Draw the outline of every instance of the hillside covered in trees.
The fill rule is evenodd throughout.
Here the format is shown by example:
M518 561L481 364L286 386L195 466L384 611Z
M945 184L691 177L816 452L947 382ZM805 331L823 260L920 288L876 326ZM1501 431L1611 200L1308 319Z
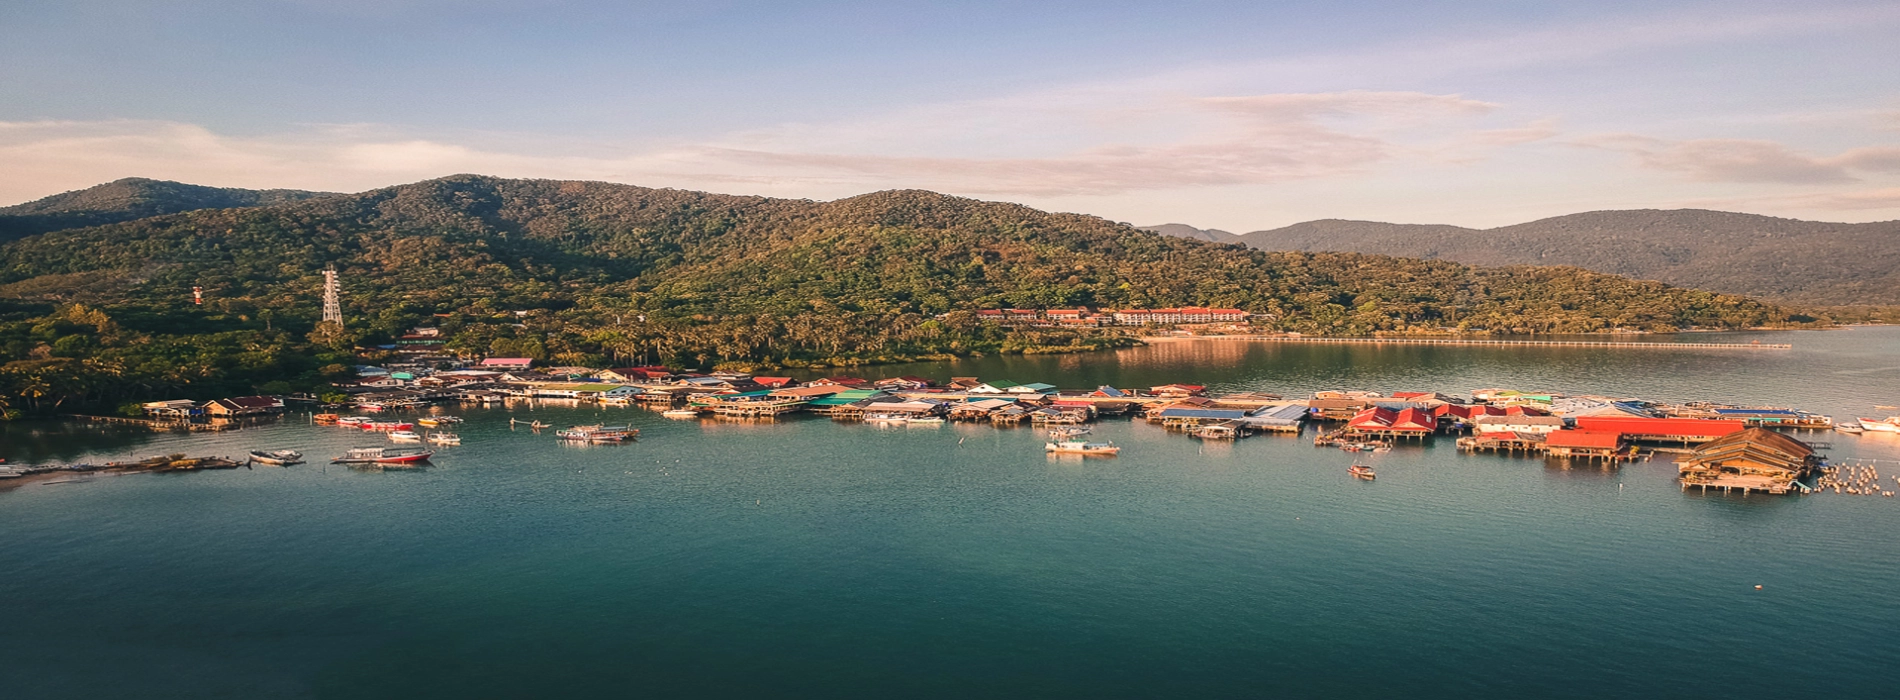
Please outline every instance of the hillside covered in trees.
M1420 225L1342 220L1318 220L1237 235L1176 224L1149 228L1170 235L1240 243L1262 250L1365 252L1450 261L1479 266L1529 265L1567 265L1607 273L1808 306L1900 306L1900 221L1853 224L1808 221L1726 212L1688 209L1585 212L1484 230L1445 225Z
M1127 342L1108 333L998 328L977 323L973 311L984 308L1232 306L1258 313L1262 329L1341 335L1458 331L1560 333L1770 325L1811 321L1751 300L1560 267L1471 268L1454 263L1348 253L1268 252L1152 234L1101 219L914 191L882 192L829 202L732 196L601 183L457 176L357 194L246 208L206 209L36 235L0 246L0 388L15 405L44 410L49 402L101 404L139 395L207 395L309 386L347 372L354 346L381 344L411 325L438 325L460 352L534 356L563 364L676 363L693 366L845 364L967 353L1055 351ZM347 330L316 329L321 271L333 265L343 277ZM191 304L192 287L203 287L206 305Z
M211 187L143 178L126 178L88 188L54 195L30 202L0 208L0 242L45 232L113 223L166 214L205 209L261 206L309 199L334 194L296 190L256 190Z

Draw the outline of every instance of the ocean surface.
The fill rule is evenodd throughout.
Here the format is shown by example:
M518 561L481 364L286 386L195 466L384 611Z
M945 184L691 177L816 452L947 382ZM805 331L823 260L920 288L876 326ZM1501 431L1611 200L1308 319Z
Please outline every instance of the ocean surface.
M280 424L218 434L151 434L60 422L0 426L0 457L12 462L91 461L177 452L236 456L251 448L299 448L315 463L284 468L108 477L0 493L0 698L481 698L485 697L1166 698L1887 698L1900 697L1900 499L1830 494L1744 497L1680 492L1664 461L1612 467L1459 453L1448 438L1375 456L1377 482L1348 479L1349 455L1286 436L1209 445L1135 420L1107 419L1095 432L1125 447L1118 459L1048 458L1039 431L974 425L888 429L806 416L768 422L674 421L644 409L542 406L462 410L464 441L421 471L362 472L321 462L378 438L289 416ZM1194 341L1086 355L999 358L854 370L863 376L976 376L1074 387L1182 382L1299 396L1323 388L1465 392L1482 387L1788 405L1848 418L1900 402L1900 327L1696 336L1681 339L1794 343L1791 351L1329 346ZM638 444L575 449L507 423L510 416L556 423L628 422L643 430ZM1838 458L1900 459L1900 435L1809 434Z

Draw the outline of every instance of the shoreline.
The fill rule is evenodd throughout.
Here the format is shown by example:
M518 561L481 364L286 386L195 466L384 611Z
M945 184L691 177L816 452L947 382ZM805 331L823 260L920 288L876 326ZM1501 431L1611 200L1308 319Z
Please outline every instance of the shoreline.
M1624 340L1555 340L1472 338L1433 336L1367 337L1237 335L1209 335L1205 336L1145 336L1138 339L1145 344L1205 340L1219 340L1305 344L1431 345L1446 346L1497 347L1578 347L1636 349L1721 349L1744 350L1792 350L1792 344L1778 343L1659 342Z

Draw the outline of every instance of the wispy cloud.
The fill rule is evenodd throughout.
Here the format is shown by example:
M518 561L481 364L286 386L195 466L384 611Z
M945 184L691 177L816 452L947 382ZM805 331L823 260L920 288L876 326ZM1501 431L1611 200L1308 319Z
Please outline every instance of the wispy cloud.
M320 127L266 137L229 137L196 125L144 121L0 123L0 158L17 166L0 177L0 197L23 199L46 194L47 186L78 187L132 174L218 184L236 182L332 189L358 189L464 171L535 177L580 177L688 187L745 183L780 195L823 196L894 187L921 187L978 195L1099 195L1180 187L1280 182L1355 174L1399 158L1444 158L1442 141L1467 150L1495 145L1472 120L1497 106L1459 96L1406 92L1347 91L1166 100L1144 110L1130 123L1102 127L1087 108L1043 115L1041 127L1087 134L1071 146L1032 156L948 155L926 143L891 143L868 153L843 147L856 125L803 126L614 155L576 156L523 155L433 139L406 138L360 127ZM918 124L927 129L944 118L929 115Z
M1743 139L1704 139L1670 141L1628 134L1583 137L1575 140L1575 144L1624 152L1634 156L1643 167L1675 173L1691 180L1703 182L1804 184L1824 184L1859 181L1858 172L1900 172L1900 146L1875 146L1852 149L1834 156L1816 156L1805 154L1775 141Z
M1691 206L1727 209L1755 209L1777 211L1799 212L1803 211L1826 212L1868 211L1900 208L1900 186L1876 189L1787 195L1774 195L1743 198L1720 198L1690 202Z

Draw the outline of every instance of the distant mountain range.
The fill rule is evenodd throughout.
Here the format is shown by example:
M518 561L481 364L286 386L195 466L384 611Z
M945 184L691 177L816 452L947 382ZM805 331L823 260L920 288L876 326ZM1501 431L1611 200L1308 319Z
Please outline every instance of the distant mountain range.
M1857 224L1817 222L1715 211L1686 209L1585 212L1492 229L1343 220L1318 220L1237 235L1175 223L1141 228L1166 235L1244 245L1263 250L1359 252L1451 261L1482 266L1525 265L1564 265L1695 288L1754 296L1776 301L1810 305L1900 305L1900 221Z
M115 223L153 216L199 210L270 205L327 196L333 193L281 189L259 190L211 187L143 178L127 178L88 188L55 195L22 204L0 208L0 242L51 231Z

